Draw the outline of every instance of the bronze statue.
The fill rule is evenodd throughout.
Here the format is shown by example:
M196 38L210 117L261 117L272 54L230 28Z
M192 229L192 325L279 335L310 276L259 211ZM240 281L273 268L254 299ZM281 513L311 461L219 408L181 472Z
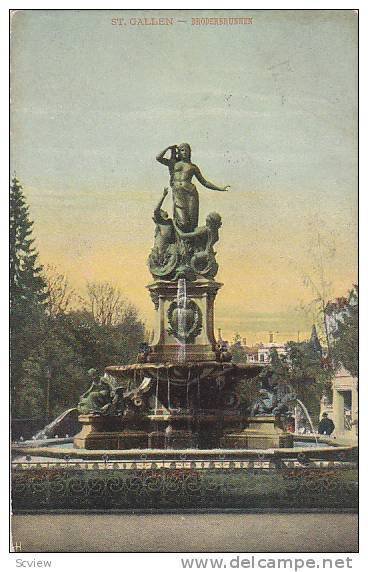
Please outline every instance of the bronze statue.
M96 370L92 368L89 370L87 374L92 380L91 384L87 391L81 396L78 405L78 414L104 414L109 410L112 399L112 394L110 385L103 378L99 378Z
M199 167L191 162L191 148L186 142L178 146L174 145L168 147L157 156L157 160L169 168L170 177L173 199L173 219L169 217L168 213L161 208L169 190L164 188L164 193L154 211L153 219L156 225L154 244L148 260L149 269L155 279L174 280L181 278L193 281L199 278L213 279L218 271L213 245L218 241L221 224L221 216L217 213L210 213L207 217L205 226L198 227L199 201L197 189L192 182L193 175L207 188L219 191L227 191L229 187L220 187L206 180L201 173ZM170 149L171 154L168 159L165 155Z
M156 223L154 248L157 249L158 256L164 255L169 245L175 243L175 232L173 222L166 211L161 208L164 201L169 191L167 187L165 187L161 198L154 211L153 220Z
M252 405L251 415L273 415L278 416L287 414L290 402L294 401L296 397L296 394L290 385L277 384L264 388L260 388L258 396Z
M182 242L186 243L182 250L188 252L190 259L190 266L196 274L204 276L208 278L216 275L218 268L215 258L215 252L212 247L219 239L219 229L222 225L221 218L218 213L213 212L208 215L206 219L206 225L201 227L196 228L193 232L183 232L175 223L175 229L179 238Z
M124 392L124 398L129 409L130 408L142 408L142 406L146 405L145 401L146 399L145 395L152 389L153 383L151 378L144 378L138 387L128 390Z
M198 227L199 205L198 191L192 181L194 175L203 186L209 189L219 191L227 191L230 186L220 187L206 180L203 176L198 166L191 162L191 149L189 144L185 143L178 146L173 144L165 149L156 157L157 161L163 164L169 168L170 178L170 184L172 188L173 198L173 216L175 224L182 232L192 232ZM171 154L169 158L165 157L166 153L170 150Z
M169 216L168 213L161 208L164 201L168 193L168 189L166 186L161 198L154 211L153 220L156 225L154 239L154 244L148 260L149 267L151 272L155 277L162 278L170 277L174 270L177 264L177 259L176 236L173 221Z
M78 404L78 413L84 415L97 415L102 416L119 415L123 415L129 410L143 409L146 404L145 394L152 388L152 380L148 378L144 378L140 385L131 389L125 389L123 385L118 385L114 379L109 376L98 378L96 369L92 369L88 371L88 376L92 378L92 383L88 390L82 395Z
M260 389L259 394L256 399L252 405L252 409L251 414L252 416L259 415L273 415L274 411L277 406L277 399L275 393L265 389Z

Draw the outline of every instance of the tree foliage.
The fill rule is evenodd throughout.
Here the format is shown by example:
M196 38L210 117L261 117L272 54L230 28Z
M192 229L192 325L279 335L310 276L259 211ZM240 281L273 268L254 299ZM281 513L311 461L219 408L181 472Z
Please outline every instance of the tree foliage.
M296 392L298 397L305 405L315 420L319 419L320 399L328 386L333 373L331 368L326 365L322 357L322 352L318 351L312 341L298 343L290 341L287 345L287 358L290 362L289 375L290 383Z
M88 282L87 287L87 292L88 296L87 303L87 308L96 322L104 326L115 325L120 321L127 307L127 302L122 295L120 289L107 282Z
M262 384L271 387L275 385L288 385L292 387L298 399L302 401L315 419L318 419L320 399L332 375L332 370L325 365L322 358L322 352L318 350L313 340L306 342L288 342L286 345L286 355L278 355L276 349L271 349L270 354L270 362L262 371L258 377Z
M18 180L14 178L10 191L10 279L11 327L11 375L13 416L25 418L54 418L66 409L76 405L88 382L86 373L92 366L102 374L106 366L129 363L135 359L140 342L144 340L145 330L136 308L126 300L118 288L106 282L87 284L88 300L80 309L75 309L77 303L82 301L71 288L67 276L52 265L47 265L45 270L38 262L38 256L32 235L33 223L29 217L29 209Z
M358 286L355 285L351 291L344 310L336 320L336 329L333 334L333 356L336 363L343 366L354 377L358 377L359 366L358 362L359 356L359 316L358 293Z
M75 298L75 292L71 287L68 279L66 275L59 272L57 268L53 265L47 265L43 275L46 286L47 297L46 308L48 314L53 317L63 314L68 311Z
M10 234L9 238L10 248L10 347L12 387L12 401L13 411L18 401L15 396L21 391L22 376L25 374L23 366L35 348L41 344L42 338L42 325L45 314L45 303L47 298L46 285L42 275L42 267L38 262L38 254L34 246L34 240L32 236L33 224L29 217L29 208L27 204L19 181L14 176L10 189ZM41 390L38 386L33 388L33 395L39 394Z
M327 346L328 352L330 354L329 340L326 313L327 304L331 295L332 283L329 277L333 268L336 255L335 230L330 230L326 222L317 215L316 215L309 224L309 235L306 241L306 254L309 260L308 269L301 268L299 261L296 263L301 274L304 287L310 290L314 298L307 303L300 303L300 308L305 314L310 316L317 325L320 337Z

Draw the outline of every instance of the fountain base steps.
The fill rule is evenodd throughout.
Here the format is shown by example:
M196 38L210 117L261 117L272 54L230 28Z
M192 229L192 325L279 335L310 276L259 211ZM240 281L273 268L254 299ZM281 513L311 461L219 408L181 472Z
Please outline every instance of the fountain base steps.
M163 449L177 449L204 448L247 449L287 448L293 446L293 435L284 431L278 424L278 419L274 416L263 416L248 418L243 422L239 417L226 416L222 418L212 415L198 418L190 415L168 415L162 416L154 415L148 416L144 419L138 416L131 415L122 417L104 417L92 414L79 416L79 420L82 425L82 430L74 439L74 447L78 449L96 450Z
M79 420L82 425L82 430L73 438L74 448L90 450L103 450L156 449L164 449L168 448L179 449L195 448L198 444L198 436L191 428L193 420L192 416L148 416L143 420L140 416L106 417L90 414L92 415L80 415Z

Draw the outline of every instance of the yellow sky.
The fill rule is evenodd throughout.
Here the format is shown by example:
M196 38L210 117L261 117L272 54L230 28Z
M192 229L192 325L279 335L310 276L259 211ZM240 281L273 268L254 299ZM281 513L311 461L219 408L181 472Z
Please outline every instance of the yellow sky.
M275 337L280 341L297 338L298 329L301 340L309 335L312 318L296 310L301 303L311 301L315 294L303 285L303 275L317 276L314 268L315 252L308 252L308 247L314 242L316 232L320 233L324 244L336 246L336 254L330 258L326 257L323 264L328 278L331 282L331 296L343 295L355 280L355 233L340 232L338 218L329 218L327 223L311 212L296 220L287 208L285 215L286 221L282 224L283 209L277 209L281 218L252 222L251 218L242 225L234 226L234 203L246 213L248 194L235 189L221 196L223 223L217 248L217 257L220 267L217 279L224 284L216 302L216 327L222 327L223 336L231 339L237 331L250 343L268 340L268 331L280 332ZM117 197L115 205L105 203L86 210L84 219L80 220L72 205L50 207L46 212L41 194L29 188L28 193L34 200L31 213L35 221L35 233L42 262L55 264L61 271L66 273L76 291L83 293L87 281L108 281L118 286L127 297L139 308L148 328L152 329L154 322L153 306L145 286L152 281L145 261L153 242L154 226L151 217L157 195L148 191L137 192L130 208L136 213L124 214L124 193ZM208 204L210 197L219 195L201 188L201 196L207 198L201 202L201 219L214 203ZM94 195L85 191L84 197ZM267 210L267 200L263 206Z

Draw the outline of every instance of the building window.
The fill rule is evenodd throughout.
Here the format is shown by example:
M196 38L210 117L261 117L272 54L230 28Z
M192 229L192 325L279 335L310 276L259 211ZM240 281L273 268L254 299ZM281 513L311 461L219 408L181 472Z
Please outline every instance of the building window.
M348 431L352 431L352 392L349 390L339 392L342 394L344 401L344 429Z

